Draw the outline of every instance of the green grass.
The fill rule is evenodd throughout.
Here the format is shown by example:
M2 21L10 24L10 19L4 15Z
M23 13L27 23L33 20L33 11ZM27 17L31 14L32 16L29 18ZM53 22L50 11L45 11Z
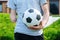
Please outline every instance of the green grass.
M46 28L44 30L44 34L45 40L60 40L60 19L58 19L58 20Z
M9 16L11 15L7 14L3 14L5 13L1 14L0 15L0 40L13 40L14 38L13 39L14 33L14 29L15 23L13 23L10 21L10 17Z

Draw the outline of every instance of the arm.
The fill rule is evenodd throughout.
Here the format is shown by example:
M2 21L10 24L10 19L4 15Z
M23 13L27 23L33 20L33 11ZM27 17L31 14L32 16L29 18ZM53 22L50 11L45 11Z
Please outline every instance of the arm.
M49 10L48 3L46 3L46 4L42 6L43 12L44 12L42 22L42 26L45 26L48 21L49 17Z
M16 11L11 9L10 18L12 22L16 22Z
M12 22L16 22L16 8L14 0L8 0L7 5L8 9L9 7L11 11L10 15L10 18Z

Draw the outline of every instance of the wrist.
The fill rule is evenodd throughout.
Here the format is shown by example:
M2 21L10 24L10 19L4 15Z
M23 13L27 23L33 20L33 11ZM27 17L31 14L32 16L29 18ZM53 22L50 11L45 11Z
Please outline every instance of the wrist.
M43 27L48 23L46 21L42 21L42 25Z

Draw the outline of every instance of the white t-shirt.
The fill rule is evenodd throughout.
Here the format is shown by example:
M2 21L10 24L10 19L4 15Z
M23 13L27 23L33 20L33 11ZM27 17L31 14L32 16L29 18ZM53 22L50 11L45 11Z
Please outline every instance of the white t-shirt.
M7 5L7 7L11 8L12 10L16 10L17 14L18 14L18 18L17 18L15 30L14 29L15 33L16 33L16 32L25 34L35 36L41 35L43 32L42 28L41 30L32 30L26 27L26 25L22 22L22 18L23 12L29 8L34 8L40 11L41 11L41 10L40 6L45 5L43 4L47 3L47 0L8 0Z

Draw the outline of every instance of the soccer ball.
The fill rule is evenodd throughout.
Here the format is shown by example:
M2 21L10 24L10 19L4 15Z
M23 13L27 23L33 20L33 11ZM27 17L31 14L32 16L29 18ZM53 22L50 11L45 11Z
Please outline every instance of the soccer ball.
M23 22L26 26L27 24L27 27L34 26L38 26L40 23L42 19L42 15L41 15L40 11L36 10L38 9L31 8L29 9L27 9L24 13L22 17Z

